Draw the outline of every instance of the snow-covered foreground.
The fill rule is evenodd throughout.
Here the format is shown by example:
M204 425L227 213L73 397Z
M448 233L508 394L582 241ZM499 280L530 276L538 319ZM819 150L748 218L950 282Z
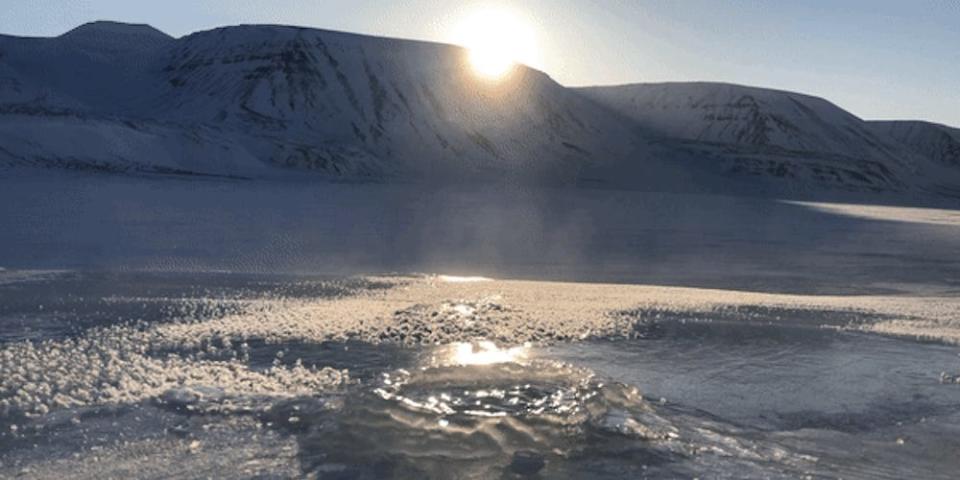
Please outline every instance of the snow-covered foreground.
M413 185L346 185L67 176L52 179L0 178L0 463L0 477L115 477L516 478L730 477L745 478L953 478L960 430L960 362L955 344L960 342L960 223L954 210L639 192L456 187L428 191Z
M804 475L852 478L950 478L958 465L953 454L960 425L960 392L954 380L960 369L955 347L888 338L867 331L932 322L955 333L944 319L958 317L960 302L950 297L789 295L672 287L503 280L450 276L398 276L343 279L258 274L160 273L4 272L11 280L0 287L0 476L98 478L187 476L359 478L511 478L537 473L552 478L687 477L708 473L753 478L793 478Z

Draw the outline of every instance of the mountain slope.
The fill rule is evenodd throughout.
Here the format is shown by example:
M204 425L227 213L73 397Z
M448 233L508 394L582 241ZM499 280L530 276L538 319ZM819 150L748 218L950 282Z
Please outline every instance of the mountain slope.
M480 175L570 179L593 164L644 155L645 142L601 108L532 69L518 67L509 78L493 83L470 74L463 49L445 45L282 26L237 26L201 32L174 40L148 27L98 23L84 26L57 38L30 39L0 36L0 158L16 164L96 166L106 163L119 170L149 170L156 165L199 172L256 175L280 174L289 168L315 170L325 174L375 177L408 176ZM49 141L86 136L89 142ZM221 152L222 162L209 162L211 152ZM95 137L101 136L106 149L98 152ZM180 148L174 159L166 152Z
M878 136L892 138L908 146L931 161L948 166L960 167L960 129L953 128L938 124L920 121L868 121L868 128Z
M97 21L82 25L60 36L61 39L75 46L94 53L99 52L107 54L128 53L137 53L167 45L175 39L147 24L132 24L108 21Z
M885 132L874 129L867 122L823 99L797 93L721 83L695 82L691 83L665 83L579 88L580 93L634 121L637 128L701 157L714 159L730 172L825 184L844 189L902 190L929 183L932 179L923 177L934 171L941 171L916 152Z
M0 37L0 166L80 169L115 172L297 178L311 172L324 177L383 179L505 179L675 190L771 192L823 190L929 190L952 193L960 181L955 159L955 134L949 129L914 128L868 123L825 100L796 93L717 83L640 84L608 87L564 88L542 72L520 66L505 78L493 82L473 74L461 47L287 26L245 25L213 29L175 39L148 26L95 21L54 38Z

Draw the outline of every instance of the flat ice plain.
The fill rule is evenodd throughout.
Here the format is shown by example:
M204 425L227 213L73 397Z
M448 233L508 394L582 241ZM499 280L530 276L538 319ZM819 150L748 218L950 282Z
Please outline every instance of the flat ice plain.
M67 175L0 179L0 477L49 478L162 477L467 478L801 478L952 478L960 465L954 453L960 448L960 356L960 215L949 207L897 207L891 198L807 202L715 195L600 190L314 183L108 177Z

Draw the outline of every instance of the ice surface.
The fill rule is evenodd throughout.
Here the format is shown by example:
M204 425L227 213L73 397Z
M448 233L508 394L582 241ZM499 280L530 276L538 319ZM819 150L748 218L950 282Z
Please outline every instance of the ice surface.
M247 343L258 338L271 344L357 340L369 343L428 345L485 340L503 344L642 337L644 324L666 318L731 317L745 322L755 317L776 318L775 310L757 310L756 305L782 305L782 310L795 316L798 309L807 309L812 326L828 324L841 313L850 318L830 326L898 333L897 326L945 339L957 339L956 328L943 319L955 318L960 306L955 298L935 297L912 298L809 296L795 296L681 288L507 281L451 284L431 277L395 279L395 287L336 300L265 299L249 303L235 312L207 318L186 318L147 325L95 327L67 339L7 343L0 353L2 407L6 415L42 415L56 408L136 402L159 397L162 402L188 404L191 397L234 395L295 395L319 391L348 381L347 373L332 369L317 370L278 363L265 370L252 369L243 361L249 354Z
M957 437L955 376L960 362L948 347L880 338L876 333L946 342L960 342L956 214L947 206L900 206L649 192L456 186L428 191L405 185L353 185L211 179L183 181L81 175L0 178L0 299L0 476L233 476L402 477L456 467L466 475L512 475L542 458L541 475L557 478L692 477L707 470L763 479L842 474L846 478L901 477L910 472L949 479L957 465L943 453ZM819 370L848 388L819 384L823 400L768 391L803 393ZM845 447L863 442L873 470ZM318 273L365 274L354 278L317 277ZM762 410L771 414L762 422L748 413ZM856 388L869 389L869 397L850 395Z
M861 440L872 442L866 454L877 457L871 477L921 471L931 478L947 478L956 465L926 454L948 448L958 390L939 374L960 365L952 348L838 332L870 330L894 319L914 326L956 317L957 299L949 296L805 295L619 284L501 280L450 283L448 275L412 275L339 280L274 274L126 273L68 272L42 278L25 275L0 287L0 299L44 298L45 311L86 316L122 311L129 302L167 305L132 322L108 313L96 322L80 322L68 333L0 344L0 475L100 477L110 475L203 477L213 472L247 478L259 475L376 478L457 472L486 478L536 465L553 478L647 476L671 478L705 471L736 472L739 477L784 478L817 473L863 478L860 461L834 449ZM13 304L6 313L31 318L34 314ZM939 438L946 442L935 448L921 442Z
M406 185L359 185L209 180L179 181L90 176L44 177L0 178L0 216L8 228L0 230L0 264L8 268L69 268L312 273L433 272L464 276L628 282L776 292L840 294L893 292L951 291L959 278L956 210L947 205L918 208L864 205L864 198L800 204L761 198L580 189L532 189L454 185L432 189Z

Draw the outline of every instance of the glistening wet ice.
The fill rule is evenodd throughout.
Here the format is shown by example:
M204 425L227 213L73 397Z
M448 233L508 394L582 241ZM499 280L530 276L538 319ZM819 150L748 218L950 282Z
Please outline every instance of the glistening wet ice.
M43 296L46 316L73 319L71 329L44 327L22 334L33 316L25 307L7 307L2 325L4 371L23 375L21 385L4 382L0 443L0 474L25 477L123 475L142 477L184 476L360 478L774 478L952 478L960 465L954 454L960 445L960 387L941 383L940 372L960 370L958 348L821 327L829 318L809 319L810 312L754 312L746 318L675 315L637 325L633 338L603 338L547 344L464 339L435 346L352 340L323 341L256 338L200 343L143 340L155 323L210 322L229 314L216 305L250 308L261 298L294 297L325 301L384 286L355 280L226 278L218 290L197 290L195 286L218 283L201 275L71 275L0 286L2 298ZM30 358L49 359L52 349L105 358L104 363L145 369L140 381L100 373L90 383L38 369L69 370L69 366L30 363ZM62 393L78 399L87 393L67 382L126 392L92 397L89 402L30 409L28 404ZM154 380L150 369L161 360L177 368L174 380ZM130 322L129 305L153 305L155 314ZM33 357L17 360L8 356L24 350L25 341ZM283 315L283 302L265 314ZM204 304L183 313L182 304Z

